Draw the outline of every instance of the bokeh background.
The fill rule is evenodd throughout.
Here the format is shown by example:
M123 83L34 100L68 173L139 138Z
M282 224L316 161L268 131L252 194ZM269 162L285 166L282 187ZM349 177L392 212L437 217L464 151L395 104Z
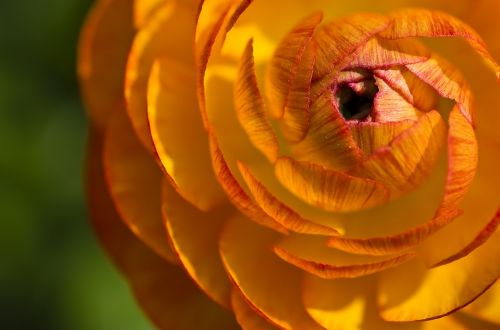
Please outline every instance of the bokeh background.
M92 0L0 0L0 329L13 330L69 329L74 330L131 330L151 329L132 298L124 281L110 263L100 248L88 223L84 200L82 176L86 130L86 120L79 94L75 71L76 49L81 26Z

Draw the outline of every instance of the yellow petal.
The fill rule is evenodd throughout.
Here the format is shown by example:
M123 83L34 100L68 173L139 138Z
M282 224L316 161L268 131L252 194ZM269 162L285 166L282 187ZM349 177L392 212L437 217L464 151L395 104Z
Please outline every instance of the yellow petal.
M338 235L339 233L336 229L315 223L304 218L297 213L278 199L261 184L255 177L247 166L240 162L238 165L241 173L248 187L259 206L270 216L284 227L294 232L321 235Z
M132 21L132 0L97 1L86 21L82 31L78 48L78 74L86 107L92 122L99 130L104 130L112 111L123 99L124 74L129 48L134 35L134 29Z
M126 228L116 212L111 201L104 181L101 157L101 141L95 129L91 129L86 169L87 185L87 196L92 224L101 243L115 263L126 277L137 300L141 307L158 328L165 329L207 329L234 329L238 328L231 313L223 310L201 293L181 269L164 261L153 253Z
M282 184L286 187L296 196L308 203L327 210L343 212L368 208L386 202L389 197L389 190L383 185L372 180L353 176L338 171L330 170L316 164L303 162L298 162L290 158L282 157L276 161L276 175Z
M229 307L230 303L231 284L224 270L218 251L218 239L225 221L237 210L226 204L209 212L203 212L195 208L181 198L168 183L164 181L162 192L162 205L164 221L171 243L181 262L190 276L207 295L222 306Z
M240 216L228 222L222 233L220 247L222 259L230 276L235 284L241 291L245 298L249 302L260 312L278 326L285 329L322 329L309 317L301 303L301 271L287 264L274 255L270 249L271 245L279 236L271 231L256 225L247 219Z
M157 10L154 14L138 32L131 48L127 65L125 85L125 95L127 102L127 110L134 128L140 140L150 151L154 151L147 115L147 85L153 63L159 56L165 56L190 65L194 65L193 50L194 29L196 8L179 2L168 2Z
M161 216L160 183L162 179L162 173L154 161L137 139L129 122L124 109L118 108L110 120L106 133L104 145L104 165L110 193L117 211L131 230L135 234L157 253L169 261L177 262L177 258L173 253L168 243Z
M411 262L399 267L387 271L382 274L379 286L379 301L383 318L390 321L409 321L430 319L445 315L465 306L474 300L492 285L500 275L500 265L498 261L500 257L500 233L497 232L484 244L478 248L467 257L442 266L426 270L422 263ZM440 294L436 298L436 293Z
M274 250L277 255L284 260L312 274L326 279L353 278L364 276L382 271L386 269L398 266L416 256L416 253L407 253L399 255L387 257L365 256L351 254L327 247L327 238L312 236L298 235L294 235L283 239L275 245Z
M248 135L253 144L272 162L278 157L279 147L278 141L274 133L264 107L264 103L257 82L255 71L255 65L253 57L253 40L250 40L240 61L238 72L236 78L234 95L235 105L235 109L240 123Z
M231 297L231 305L237 321L241 327L245 330L274 330L278 329L260 315L250 305L245 299L243 295L237 289L233 289Z
M163 167L178 191L183 197L201 210L208 210L226 201L226 197L215 177L211 164L208 136L204 129L196 99L195 80L195 70L193 66L167 58L160 58L153 67L149 81L148 94L148 117L155 149Z
M303 20L286 35L283 40L276 49L272 60L269 67L269 71L267 75L267 93L271 106L271 112L274 118L278 118L282 117L289 97L293 82L297 73L303 55L309 43L316 28L323 18L323 13L316 13Z
M214 170L222 187L228 196L230 201L245 215L259 224L275 230L282 233L286 233L289 231L274 219L267 214L257 205L256 205L246 193L229 168L227 163L215 137L211 133L210 138L210 148Z
M483 320L488 321L499 326L500 324L500 316L498 312L500 309L500 282L498 281L493 285L487 291L471 304L467 306L464 310L465 313L474 317L479 318Z

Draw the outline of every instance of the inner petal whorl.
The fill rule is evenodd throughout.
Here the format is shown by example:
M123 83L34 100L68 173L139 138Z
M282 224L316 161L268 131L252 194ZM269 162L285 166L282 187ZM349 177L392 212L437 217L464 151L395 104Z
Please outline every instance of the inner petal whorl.
M370 115L373 109L374 99L378 92L378 88L374 78L371 77L359 83L353 83L341 84L337 89L335 93L341 115L347 120L357 120L362 121L370 119Z

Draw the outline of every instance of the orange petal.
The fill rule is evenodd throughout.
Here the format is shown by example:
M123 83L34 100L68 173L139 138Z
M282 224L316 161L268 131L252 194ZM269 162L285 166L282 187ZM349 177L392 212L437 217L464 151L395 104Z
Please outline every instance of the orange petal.
M302 21L286 36L276 49L270 65L267 77L267 87L266 92L271 105L271 114L276 118L282 117L292 89L292 84L298 71L299 64L316 28L323 18L323 13L315 13Z
M249 220L240 216L228 222L221 235L220 248L222 258L227 271L235 284L239 288L245 299L277 326L286 329L322 329L307 314L302 305L300 297L301 293L301 272L295 268L285 263L272 253L269 248L279 236L273 232L254 224Z
M233 316L219 307L200 292L182 270L175 266L165 262L154 254L126 228L116 212L110 199L104 180L101 159L101 142L96 130L91 129L86 168L87 196L92 224L101 243L118 268L124 273L138 302L141 307L158 328L165 329L238 329Z
M372 180L363 178L356 177L340 172L326 169L321 166L311 163L299 162L287 157L280 157L276 163L276 175L282 184L286 187L296 196L308 203L327 210L343 212L362 209L385 203L389 197L389 190L383 185Z
M500 282L498 281L475 301L464 309L465 313L474 317L479 318L483 320L488 321L499 326L500 324L500 315L498 312L500 309Z
M287 229L296 232L317 235L338 235L339 233L336 229L315 223L305 219L278 199L261 184L255 177L247 166L240 162L237 164L248 187L259 206L270 216Z
M243 329L248 330L274 330L278 329L269 322L263 317L254 309L247 302L242 294L237 289L233 289L231 297L231 305L237 321Z
M433 88L431 87L407 69L403 67L404 68L397 68L378 70L374 70L375 76L384 80L384 82L397 92L408 102L422 111L428 111L436 108L437 102L437 98Z
M388 18L384 16L376 14L354 14L327 24L317 31L314 37L318 44L318 57L315 66L315 70L313 80L317 80L318 78L322 78L335 71L333 67L337 66L356 50L360 46L366 43L372 37L382 30L386 29L390 22Z
M454 100L459 105L460 109L469 121L473 123L474 115L472 105L471 92L467 82L460 72L454 67L437 55L433 54L433 56L427 61L406 66L408 69L423 81L425 82L435 89L437 93L444 97Z
M309 130L305 138L300 142L294 145L288 145L295 157L301 160L314 162L329 168L342 170L351 168L360 161L361 151L356 145L342 116L336 107L333 101L333 97L330 92L325 92L312 104L311 111L311 118Z
M133 233L142 240L154 251L167 260L177 263L177 259L168 244L166 233L161 216L160 183L162 179L162 173L152 158L142 146L135 135L124 110L119 108L110 120L106 133L103 152L104 164L110 193L117 211Z
M408 102L403 96L393 89L383 80L376 77L375 79L378 90L373 103L373 109L370 115L376 122L397 122L403 120L417 120L422 114L422 112L412 104Z
M138 32L134 40L127 65L125 85L125 95L127 102L127 110L134 128L140 140L150 151L154 150L147 115L147 85L153 63L158 57L165 56L193 66L193 46L195 17L196 7L182 3L168 1L160 8L156 12Z
M297 142L303 139L309 127L311 99L310 98L311 82L317 49L317 46L313 39L308 45L297 68L297 72L291 85L289 94L286 101L281 128L286 139L292 143Z
M134 23L137 28L139 28L145 24L151 17L154 13L162 4L166 2L166 0L134 0Z
M182 199L168 183L164 181L162 192L162 200L163 216L170 240L179 258L189 275L206 294L222 306L229 307L230 301L231 284L224 270L218 251L218 238L225 222L235 210L228 205L222 206L209 212L201 212Z
M361 46L353 55L351 60L344 68L351 69L362 68L374 70L380 68L388 68L403 65L416 63L424 61L430 57L430 52L424 45L414 40L386 40L374 37Z
M240 62L236 79L234 92L235 108L240 123L248 135L253 144L272 162L278 157L279 147L278 141L274 133L264 107L264 103L260 93L255 72L255 65L253 57L253 40L250 40L248 43Z
M386 269L398 266L416 256L413 252L390 257L385 257L363 256L350 254L327 247L326 243L328 239L311 236L301 236L295 235L283 239L275 245L274 250L277 255L284 260L312 274L326 279L353 278L364 276L382 271Z
M403 121L383 123L369 122L348 122L351 133L359 148L367 155L371 155L376 150L388 145L393 139L404 131L411 127L414 122L410 120L403 120Z
M106 126L113 109L123 100L123 94L124 74L129 48L134 35L134 29L132 21L132 0L121 1L117 0L96 2L83 27L78 48L78 74L86 107L93 125L102 131Z
M451 313L470 303L487 290L500 277L500 265L498 261L500 257L500 233L497 232L484 244L478 248L467 257L439 267L428 269L421 263L411 262L401 266L382 273L379 284L379 301L382 317L387 320L401 322L432 319ZM440 293L437 297L436 292Z
M226 197L214 175L210 159L208 135L204 128L201 120L195 93L195 72L193 67L168 58L160 58L153 67L149 81L148 94L148 114L152 137L158 157L165 171L169 176L176 189L183 197L201 210L208 210L226 201Z
M431 111L422 116L416 123L393 140L387 147L383 147L377 150L365 161L361 165L360 173L385 184L399 191L406 191L419 185L429 174L435 165L440 155L445 140L446 126L440 115L437 111Z
M286 228L264 212L260 207L255 204L242 188L237 180L233 175L226 162L215 137L211 133L210 138L210 148L214 170L219 181L222 187L228 196L230 201L244 214L259 224L285 234L289 232Z
M396 39L410 37L454 37L456 36L464 38L470 45L484 60L492 69L500 81L500 67L490 55L484 42L478 34L468 25L456 18L443 12L434 11L422 9L410 8L412 9L404 9L391 13L389 16L394 20L392 25L386 30L379 34L383 38Z

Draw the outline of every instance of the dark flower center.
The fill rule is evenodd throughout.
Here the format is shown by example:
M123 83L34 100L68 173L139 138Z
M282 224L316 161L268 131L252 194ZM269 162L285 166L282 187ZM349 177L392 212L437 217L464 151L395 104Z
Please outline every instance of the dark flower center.
M373 109L373 105L375 96L378 92L378 88L375 83L375 79L371 77L359 84L362 84L362 88L355 90L348 84L339 85L336 95L341 113L346 120L365 120L370 114Z

